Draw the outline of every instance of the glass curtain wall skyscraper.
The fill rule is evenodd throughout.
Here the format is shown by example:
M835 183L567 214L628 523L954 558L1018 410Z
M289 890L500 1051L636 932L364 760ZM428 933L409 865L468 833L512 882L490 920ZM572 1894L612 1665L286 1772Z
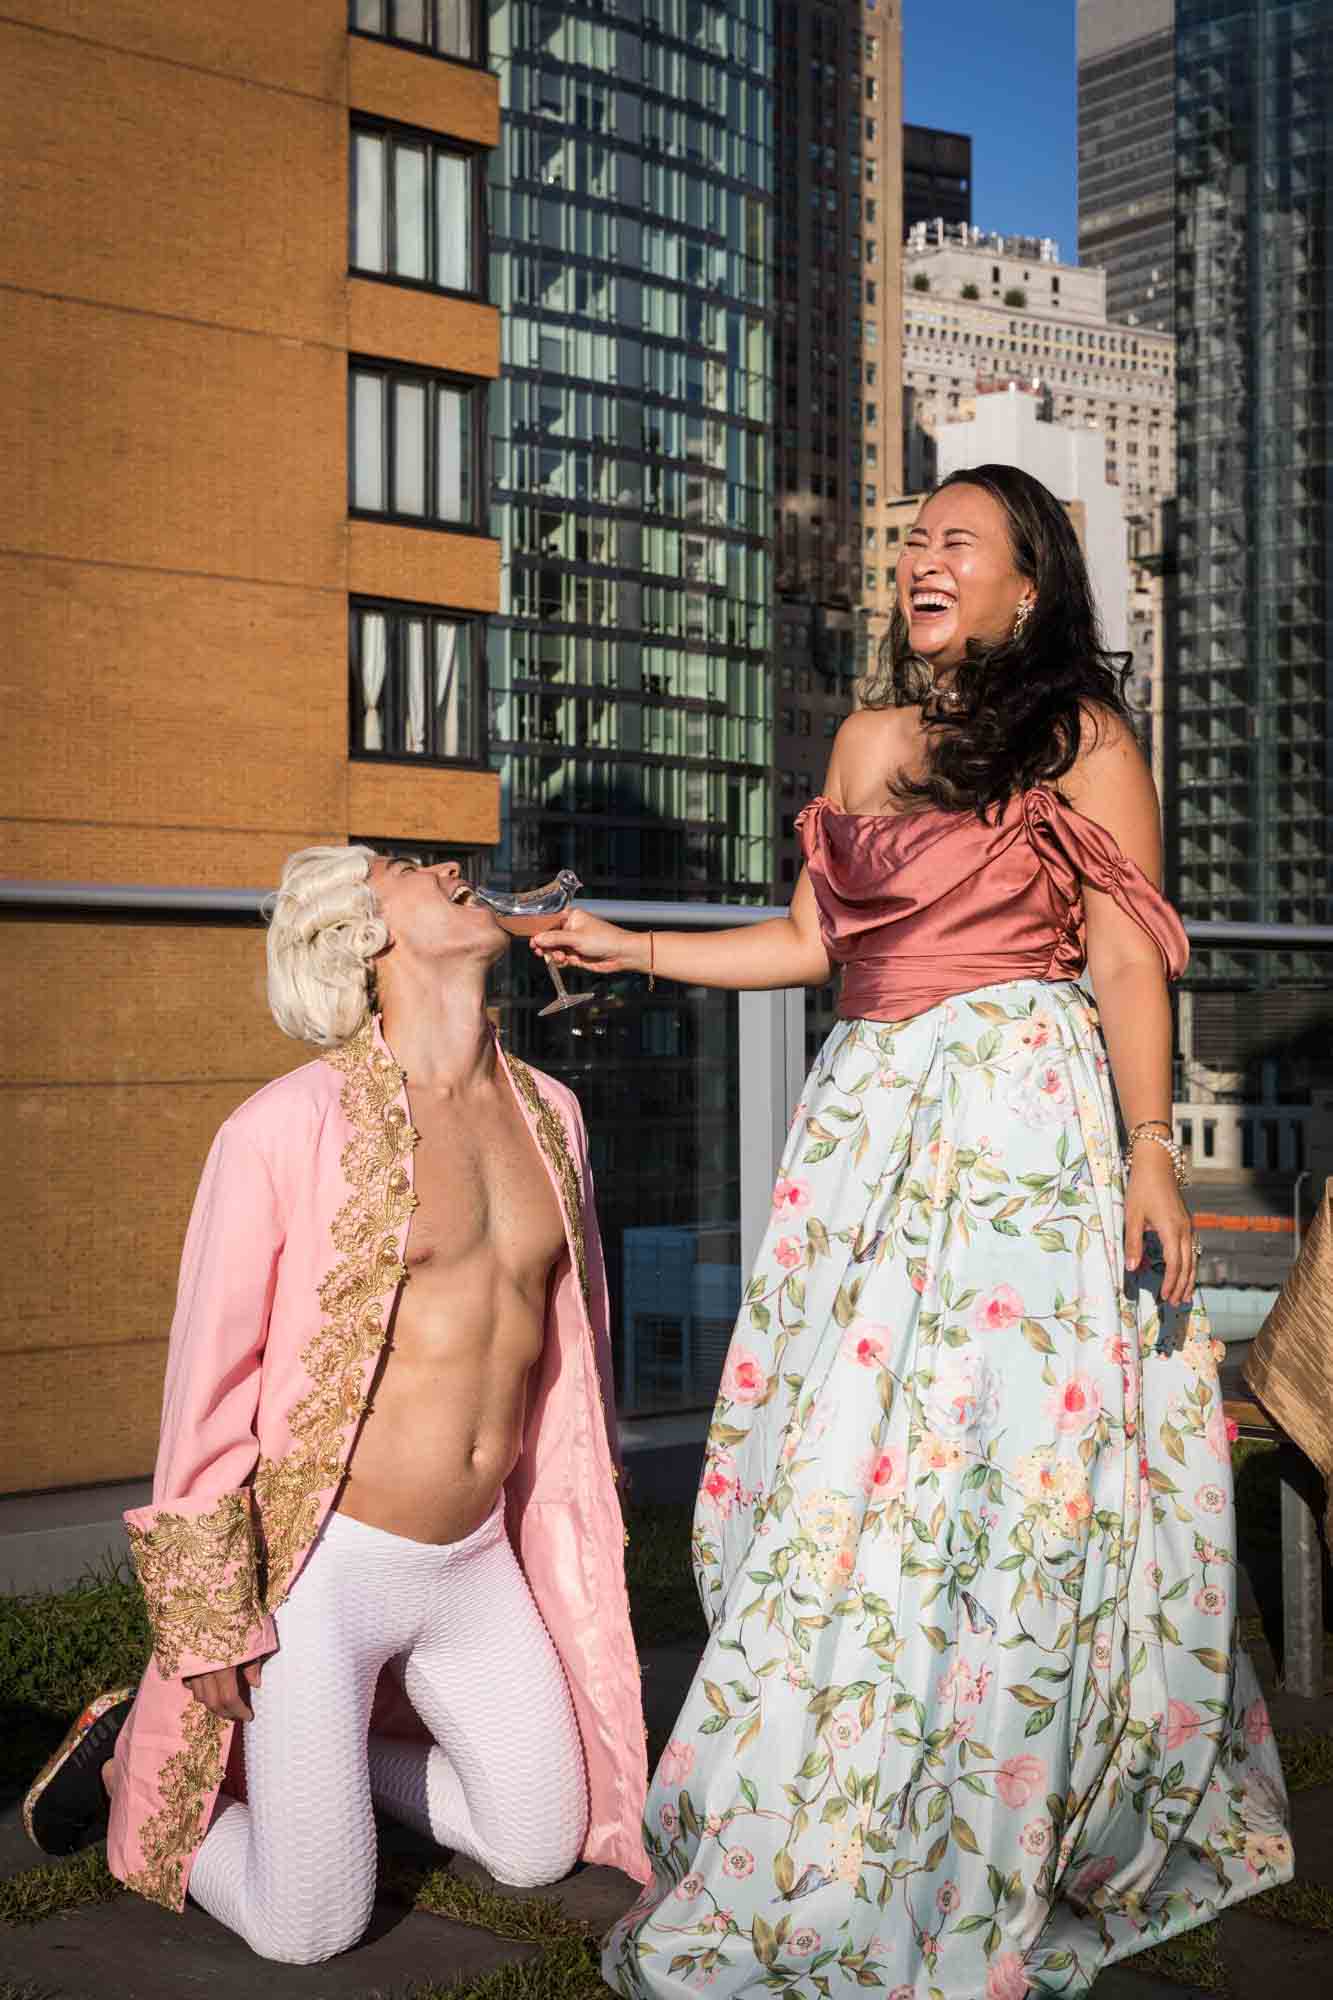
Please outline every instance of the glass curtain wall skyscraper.
M502 609L490 632L491 741L504 786L504 869L529 881L572 866L590 894L764 902L771 877L771 377L769 308L772 88L771 0L586 0L584 5L492 0L489 51L501 81L504 132L491 183L492 295L504 313L503 377L492 398L493 532L502 540Z
M1107 275L1107 304L1110 318L1159 332L1173 331L1174 285L1174 0L1078 0L1078 239L1080 263L1104 267Z
M1186 917L1327 923L1333 918L1329 854L1331 736L1329 575L1330 497L1330 95L1333 91L1333 1L1180 0L1177 7L1179 128L1177 254L1179 481L1178 669L1168 693L1174 725L1169 798L1174 891Z

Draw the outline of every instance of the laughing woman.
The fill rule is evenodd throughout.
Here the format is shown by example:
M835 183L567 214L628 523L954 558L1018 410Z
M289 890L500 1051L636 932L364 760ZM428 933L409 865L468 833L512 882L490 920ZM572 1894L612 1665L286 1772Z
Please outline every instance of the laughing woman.
M638 969L712 987L767 988L843 977L839 1018L805 1086L723 1378L696 1515L694 1559L711 1638L648 1801L654 1883L607 1941L605 1975L623 1995L843 1995L874 1986L891 2000L1003 2000L1087 1993L1101 1968L1291 1874L1282 1778L1264 1706L1237 1637L1231 1479L1214 1344L1192 1297L1193 1240L1172 1133L1169 984L1188 959L1181 923L1160 892L1159 808L1097 626L1081 552L1063 510L1040 484L1013 468L985 467L950 479L925 504L905 544L885 667L837 738L823 794L799 819L807 864L787 918L736 932L634 936L581 914L534 942L562 965ZM1129 1135L1122 1165L1111 1079Z

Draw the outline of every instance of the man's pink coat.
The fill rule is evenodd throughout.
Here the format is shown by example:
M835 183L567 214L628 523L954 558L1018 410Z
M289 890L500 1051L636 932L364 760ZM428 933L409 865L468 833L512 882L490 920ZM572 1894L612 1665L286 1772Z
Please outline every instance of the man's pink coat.
M234 1728L190 1697L184 1677L274 1650L273 1614L292 1587L341 1482L401 1283L413 1195L413 1144L405 1079L372 1021L351 1042L265 1087L224 1122L208 1157L187 1236L168 1359L162 1432L151 1505L125 1516L153 1622L154 1652L120 1742L107 1856L114 1874L145 1895L178 1909L220 1788L242 1789ZM502 1053L500 1059L561 1200L568 1249L550 1290L545 1345L532 1382L523 1454L506 1487L510 1536L566 1671L586 1754L591 1814L583 1858L649 1878L640 1827L647 1778L639 1674L626 1600L605 1279L582 1118L566 1088ZM384 1680L374 1727L406 1734L421 1730L400 1689Z

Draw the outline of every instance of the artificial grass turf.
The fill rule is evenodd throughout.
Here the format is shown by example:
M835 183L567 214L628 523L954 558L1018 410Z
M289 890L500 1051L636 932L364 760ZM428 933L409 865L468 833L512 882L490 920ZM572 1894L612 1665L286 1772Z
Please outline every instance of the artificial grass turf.
M411 1986L404 2000L606 2000L608 1989L602 1979L595 1947L589 1939L567 1939L553 1946L534 1961L507 1964L475 1981L449 1984L429 1982Z
M84 1850L69 1859L46 1862L0 1881L0 1926L25 1926L43 1922L49 1918L112 1901L122 1893L122 1886L109 1872L102 1844Z

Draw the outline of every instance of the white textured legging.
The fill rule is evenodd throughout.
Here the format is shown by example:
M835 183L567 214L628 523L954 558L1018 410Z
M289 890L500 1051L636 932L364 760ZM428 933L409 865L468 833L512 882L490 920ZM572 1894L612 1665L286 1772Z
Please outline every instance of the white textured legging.
M315 1963L350 1947L368 1924L375 1892L376 1842L372 1803L446 1847L476 1859L502 1882L529 1887L559 1879L573 1867L584 1841L588 1811L583 1754L562 1667L507 1540L502 1502L485 1524L459 1543L435 1545L411 1541L332 1513L290 1595L275 1615L280 1650L266 1659L243 1735L248 1802L224 1801L197 1854L189 1881L190 1896L268 1959ZM391 1661L433 1744L370 1737L369 1720L379 1671Z

